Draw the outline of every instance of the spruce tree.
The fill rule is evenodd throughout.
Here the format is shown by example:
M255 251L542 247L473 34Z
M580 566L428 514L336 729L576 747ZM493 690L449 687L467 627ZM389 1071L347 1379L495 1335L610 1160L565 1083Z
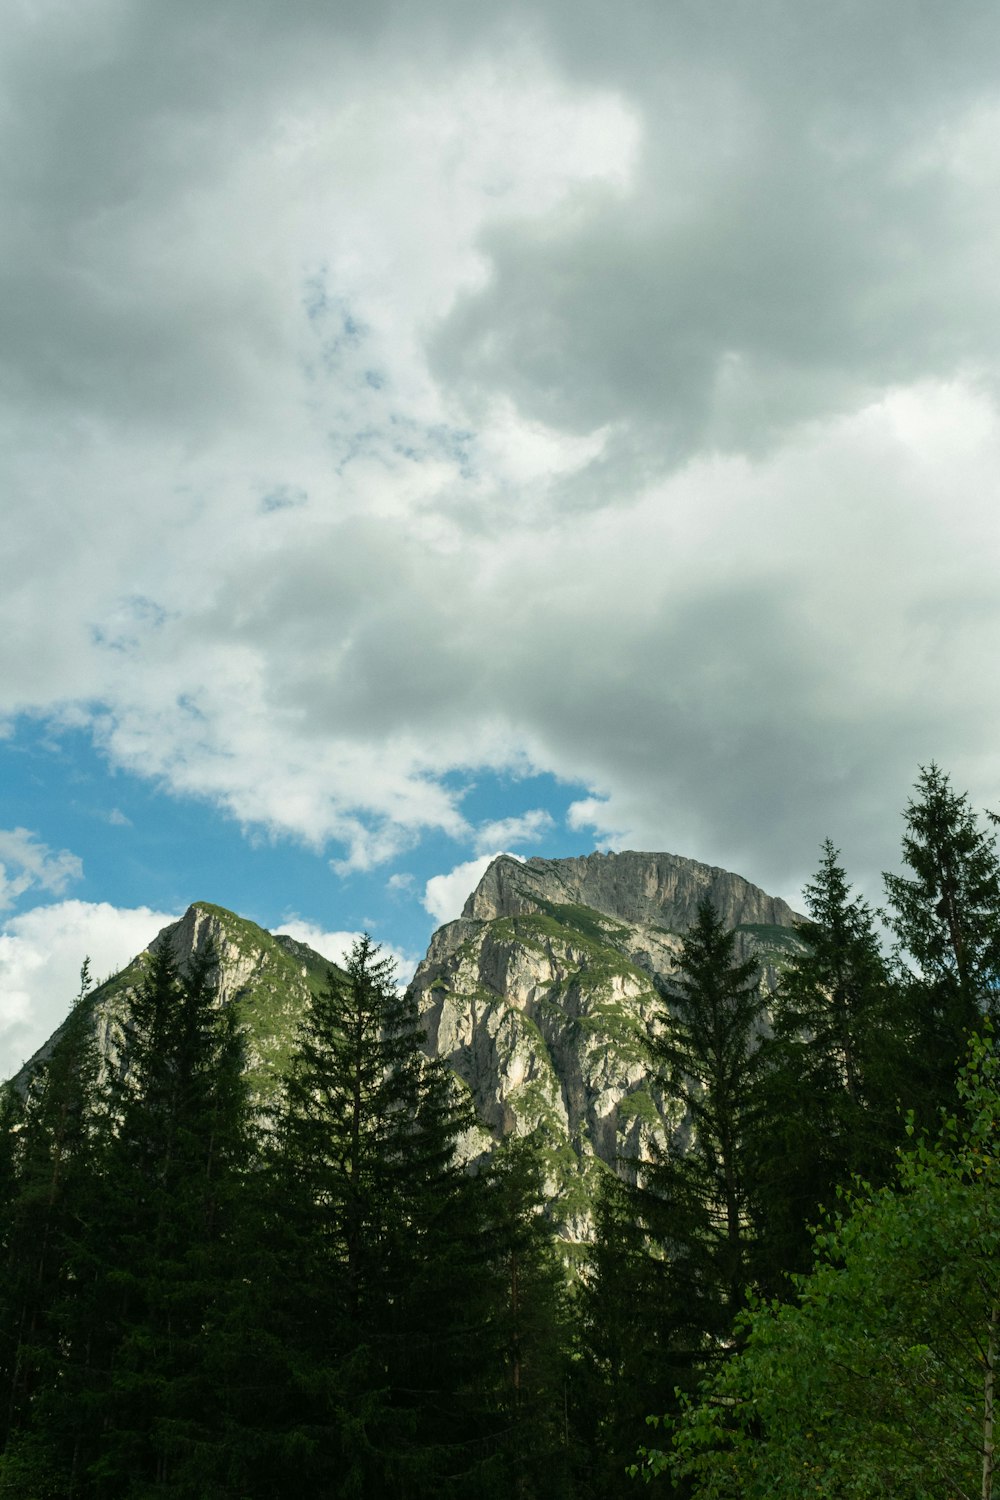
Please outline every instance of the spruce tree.
M66 1381L69 1358L63 1327L66 1306L78 1293L72 1253L81 1227L93 1215L93 1185L100 1171L102 1123L94 1103L99 1064L89 1010L89 962L83 962L79 995L47 1058L37 1065L22 1097L8 1084L3 1100L3 1185L6 1204L0 1311L3 1458L0 1462L0 1494L56 1493L64 1475L63 1448L58 1439L52 1403Z
M19 1262L20 1249L15 1223L19 1181L19 1140L24 1128L24 1101L12 1084L6 1082L0 1089L0 1423L0 1454L16 1424L16 1390L21 1351L20 1325Z
M492 1296L496 1310L491 1322L497 1350L496 1379L490 1394L499 1435L498 1447L502 1460L500 1493L514 1500L560 1500L575 1495L569 1437L570 1384L572 1373L568 1278L542 1210L544 1195L543 1171L535 1140L512 1135L497 1148L484 1172L490 1196L489 1226L492 1252L487 1270L493 1279Z
M968 1033L978 1027L985 1013L995 1018L1000 1005L1000 867L994 835L981 827L967 795L954 792L948 776L933 763L922 769L904 816L903 859L908 875L885 874L889 924L896 937L902 961L899 978L909 994L916 1060L925 1096L921 1113L928 1122L949 1096Z
M806 949L792 958L770 1000L773 1035L762 1044L761 1108L755 1132L758 1225L767 1250L764 1280L772 1292L786 1288L788 1273L807 1270L812 1251L809 1229L823 1206L832 1207L837 1189L857 1174L879 1183L891 1175L903 1130L901 1105L910 1102L911 1040L905 1005L883 956L871 908L852 892L835 846L826 840L818 873L804 889L809 917L796 925Z
M495 1448L483 1404L483 1361L493 1355L483 1298L488 1260L481 1191L456 1160L456 1141L471 1119L448 1073L423 1057L415 1004L394 983L393 966L365 935L353 948L344 975L334 972L303 1020L277 1133L272 1178L281 1197L281 1213L270 1218L273 1243L284 1267L284 1282L268 1315L272 1377L282 1402L268 1461L326 1495L422 1497L460 1491Z
M813 1494L849 1500L897 1500L901 1497L992 1497L995 1493L995 1385L1000 1346L1000 1160L995 1149L1000 1129L1000 1063L991 1034L972 1039L969 1063L959 1072L957 1107L940 1118L933 1133L913 1135L890 1184L877 1190L860 1183L816 1236L811 1274L797 1278L796 1297L782 1304L763 1302L748 1314L745 1351L707 1382L670 1432L653 1437L658 1451L647 1453L646 1478L668 1469L703 1500L794 1500Z
M107 1071L102 1107L111 1128L98 1178L91 1185L87 1213L68 1252L74 1291L61 1312L61 1337L68 1354L63 1380L52 1395L49 1427L71 1472L67 1493L102 1500L161 1493L195 1500L229 1493L220 1477L225 1468L225 1393L214 1380L213 1345L239 1273L232 1252L242 1181L250 1159L241 1045L235 1010L218 1006L212 981L213 955L201 953L181 975L165 945L156 952L126 1016L127 1052L119 1075Z
M751 1141L760 1110L761 1055L759 1041L764 1007L757 961L737 958L737 934L726 929L709 898L703 899L679 960L679 977L666 992L668 1009L663 1030L653 1049L662 1086L685 1103L687 1114L687 1139L660 1150L645 1173L646 1186L658 1199L669 1228L665 1249L678 1326L688 1326L694 1343L705 1351L725 1345L755 1273L752 1203L753 1183Z
M635 1181L609 1180L598 1205L596 1231L584 1296L584 1421L595 1433L589 1493L630 1494L626 1470L644 1436L645 1415L672 1406L677 1388L692 1390L705 1370L734 1347L734 1324L758 1271L758 1247L754 1233L754 1143L760 1105L762 999L758 964L737 958L737 934L727 930L707 897L685 939L677 977L662 986L664 1007L650 1065L664 1092L684 1102L686 1118L673 1140L655 1149L651 1160L622 1164Z
M644 1435L647 1413L666 1410L673 1404L675 1388L692 1388L696 1370L691 1351L701 1345L700 1331L678 1316L677 1299L666 1260L665 1247L670 1226L663 1204L654 1194L610 1172L604 1177L595 1207L595 1229L577 1298L579 1353L574 1372L572 1415L580 1493L590 1496L627 1500L635 1489L626 1472Z
M871 1103L879 1092L881 1069L878 1054L878 1034L882 1028L888 976L871 909L863 899L853 896L837 850L828 839L822 846L822 857L816 877L804 887L809 917L795 928L808 950L792 959L771 1002L774 1034L801 1042L805 1070L821 1077L825 1088L835 1081L853 1106Z

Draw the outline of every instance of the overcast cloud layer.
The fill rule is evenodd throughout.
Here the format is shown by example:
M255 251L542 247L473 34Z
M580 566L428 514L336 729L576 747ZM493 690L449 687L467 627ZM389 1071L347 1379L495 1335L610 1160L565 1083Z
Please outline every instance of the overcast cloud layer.
M793 892L829 833L863 873L893 858L901 804L919 762L937 758L981 803L998 801L1000 248L1000 10L980 4L571 5L366 4L216 0L20 0L0 19L4 153L0 170L0 492L4 497L0 713L37 712L88 725L114 762L220 804L244 823L313 842L347 867L387 862L433 828L458 836L472 857L512 837L502 822L470 828L451 772L483 767L548 770L590 788L571 816L599 842L675 850L740 869L769 888Z

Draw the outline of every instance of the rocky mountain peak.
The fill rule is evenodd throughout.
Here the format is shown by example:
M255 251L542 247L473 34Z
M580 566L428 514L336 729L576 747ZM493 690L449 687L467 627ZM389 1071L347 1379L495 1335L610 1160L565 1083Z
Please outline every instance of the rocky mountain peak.
M209 951L215 958L213 977L219 1004L223 1005L247 995L262 977L273 971L281 972L287 980L293 978L297 963L300 978L321 978L329 965L327 960L287 935L273 934L224 908L201 901L192 904L180 920L162 929L148 947L151 954L169 946L174 963L184 972L193 960Z
M530 914L553 904L585 906L621 923L656 927L682 935L694 922L699 901L707 894L727 927L738 928L746 925L791 926L797 915L785 901L771 896L737 874L670 853L625 851L551 860L535 857L523 862L507 854L494 859L464 906L462 918L481 921Z
M666 993L700 901L708 895L725 924L738 933L737 953L757 959L765 992L800 946L792 908L735 873L672 854L628 851L563 859L499 857L491 863L457 919L436 932L412 985L427 1035L427 1051L446 1060L467 1086L494 1141L510 1133L534 1136L546 1163L550 1218L565 1240L585 1240L592 1231L593 1201L602 1173L684 1141L688 1125L674 1092L651 1074L650 1041L671 1025Z
M102 1057L110 1068L126 1068L129 1050L128 1014L132 995L148 973L149 956L167 947L178 970L187 972L193 959L209 951L215 957L214 980L218 1005L237 1007L246 1050L246 1065L253 1097L264 1104L274 1096L295 1040L298 1024L310 998L325 986L332 965L326 958L286 935L274 935L225 908L201 901L193 903L179 920L162 929L144 952L136 956L125 968L92 991L87 1000ZM33 1068L45 1060L65 1028L60 1027L18 1073L16 1081L23 1086Z

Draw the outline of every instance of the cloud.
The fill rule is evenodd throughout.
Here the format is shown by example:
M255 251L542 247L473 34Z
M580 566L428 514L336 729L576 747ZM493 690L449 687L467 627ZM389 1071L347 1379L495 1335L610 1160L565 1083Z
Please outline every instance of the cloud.
M619 432L611 453L619 482L625 464L670 467L705 449L765 452L803 420L837 414L913 377L948 379L964 364L993 366L997 291L980 248L998 229L983 189L998 173L988 142L997 99L976 47L1000 37L997 18L982 18L969 34L926 16L915 29L902 9L890 5L878 23L852 27L850 44L816 14L803 26L800 8L778 4L767 17L732 17L724 40L713 26L672 12L616 35L609 18L596 16L584 43L561 6L546 8L552 45L570 76L616 78L641 122L643 151L625 203L601 191L565 202L544 220L491 223L480 240L492 272L480 287L465 289L434 336L435 369L473 404L500 391L524 414L578 432L612 424ZM911 44L904 63L885 49L898 24ZM872 57L882 57L887 72L875 87ZM649 29L645 53L634 43Z
M439 925L449 922L460 916L466 900L476 887L489 865L504 851L497 850L456 866L450 872L432 877L426 883L422 904Z
M594 797L588 797L572 802L567 810L566 821L568 826L575 831L591 830L604 848L622 849L627 841L627 835L620 829L613 827L609 822L607 801Z
M147 946L158 931L178 917L144 908L116 908L108 904L70 900L35 908L8 919L0 933L0 1076L9 1077L26 1061L63 1021L79 988L79 974L84 958L90 956L92 977L99 982L120 969Z
M312 923L298 918L283 921L274 931L285 934L308 946L332 963L344 966L354 945L363 934L355 931L327 931ZM379 944L379 956L392 959L396 966L396 979L401 986L407 984L412 976L418 961L418 956L407 953L389 944Z
M81 859L65 850L54 853L31 831L21 827L0 831L0 911L12 907L24 893L34 888L60 895L69 883L82 878L83 870Z
M124 26L110 7L70 39L40 14L8 21L10 103L23 171L11 186L0 384L4 492L17 498L6 521L1 623L10 648L2 711L100 703L96 735L117 762L219 803L240 820L345 848L339 868L366 867L395 855L427 828L463 837L467 827L415 734L393 733L373 757L363 683L331 682L315 725L302 723L294 692L282 693L256 633L271 603L285 615L274 650L312 649L318 625L335 658L349 634L378 627L381 559L391 572L415 544L406 608L409 616L423 544L450 546L448 509L489 506L497 473L527 485L576 462L577 441L501 411L495 435L457 424L425 366L424 326L485 273L476 235L491 217L544 213L582 179L624 183L635 147L635 121L614 90L567 88L527 44L511 36L498 61L476 48L455 68L450 43L415 70L411 39L366 23L355 36L343 7L328 27L265 9L259 29L227 28L225 39L187 6L167 18L136 2ZM260 569L271 582L257 610L244 585ZM375 717L390 717L402 707L389 681ZM331 707L343 729L332 737L320 726ZM45 538L58 520L62 545L52 550ZM66 265L57 246L70 237L74 259ZM296 497L294 507L269 505L274 494ZM490 470L476 478L482 442Z
M476 845L479 850L506 848L515 844L534 843L554 827L554 819L545 809L532 809L523 814L488 822L478 827L476 831Z
M219 27L212 6L95 3L79 15L23 6L5 19L8 165L0 325L0 479L6 499L0 629L7 653L0 712L76 716L114 763L217 805L248 827L330 848L338 869L371 868L440 833L471 851L541 835L471 827L461 791L478 770L547 771L581 787L573 827L732 865L792 892L830 833L860 876L889 861L915 765L935 756L980 802L997 802L1000 709L986 690L1000 646L998 555L997 126L1000 14L884 5L847 25L838 7L736 9L721 28L699 7L646 7L628 20L599 5L394 7L262 4ZM456 891L430 881L424 904L453 914Z

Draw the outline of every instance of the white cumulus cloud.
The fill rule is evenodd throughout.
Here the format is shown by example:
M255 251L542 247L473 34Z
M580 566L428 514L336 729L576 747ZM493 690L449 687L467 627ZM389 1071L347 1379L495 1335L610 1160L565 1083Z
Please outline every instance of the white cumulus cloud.
M83 872L82 861L68 850L53 852L32 832L21 827L0 831L0 910L9 909L26 892L34 888L60 895L69 883L80 878Z
M7 920L0 934L0 1077L9 1077L31 1056L64 1019L79 988L79 974L84 959L89 956L92 975L96 983L110 976L141 952L164 926L176 920L178 916L145 908L117 908L108 904L69 900L31 909Z
M0 489L5 501L0 584L0 717L76 712L111 760L176 792L206 798L245 825L330 848L340 871L391 860L433 831L485 852L493 840L464 817L461 784L482 768L548 772L583 789L574 824L733 866L790 893L830 834L860 877L890 861L916 764L935 758L982 804L998 801L1000 704L985 690L1000 651L1000 406L998 157L1000 9L885 2L851 14L794 0L733 8L721 27L707 6L579 6L362 5L229 7L220 27L211 0L6 7L0 22L6 157L0 270ZM9 895L73 876L69 854L35 870L1 854ZM436 916L456 905L433 881L424 900ZM496 848L544 835L542 823L495 839Z
M512 845L535 842L554 827L554 820L546 809L532 809L523 814L488 822L478 827L476 831L476 847L480 850L506 848Z
M497 849L492 852L458 865L449 872L431 877L426 883L422 904L440 925L459 917L466 900L475 888L491 862L505 851ZM519 859L518 854L511 857Z
M328 931L313 923L297 918L291 918L283 921L274 928L275 933L285 934L308 946L332 963L343 966L356 942L363 934L355 931ZM397 980L402 985L408 983L418 963L417 957L391 945L379 944L380 957L393 959L396 966L395 972Z

